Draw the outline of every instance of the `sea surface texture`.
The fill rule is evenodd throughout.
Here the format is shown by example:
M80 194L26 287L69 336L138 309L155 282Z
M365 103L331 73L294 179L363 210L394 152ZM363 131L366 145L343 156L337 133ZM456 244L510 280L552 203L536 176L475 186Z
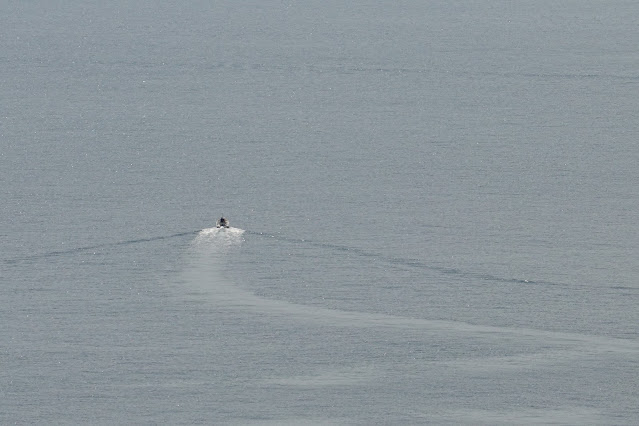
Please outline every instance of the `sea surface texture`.
M220 424L241 425L584 424L637 425L639 417L639 1L577 1L282 1L98 2L37 0L0 3L0 424ZM230 220L230 229L214 228L221 215Z

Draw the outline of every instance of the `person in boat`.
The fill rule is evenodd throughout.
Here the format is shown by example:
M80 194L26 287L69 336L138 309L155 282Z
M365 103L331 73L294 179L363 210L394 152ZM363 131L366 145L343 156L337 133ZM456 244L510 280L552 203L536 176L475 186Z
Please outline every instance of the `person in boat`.
M217 228L229 228L230 225L228 220L226 218L222 217L217 221Z

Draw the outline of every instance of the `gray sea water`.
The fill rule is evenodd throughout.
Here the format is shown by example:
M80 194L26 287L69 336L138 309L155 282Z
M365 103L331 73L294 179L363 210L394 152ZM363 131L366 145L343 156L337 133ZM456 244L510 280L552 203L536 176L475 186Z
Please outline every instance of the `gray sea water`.
M0 1L0 424L639 424L639 49L639 3L627 1L378 1L90 2ZM223 215L231 220L231 229L215 229L215 220Z

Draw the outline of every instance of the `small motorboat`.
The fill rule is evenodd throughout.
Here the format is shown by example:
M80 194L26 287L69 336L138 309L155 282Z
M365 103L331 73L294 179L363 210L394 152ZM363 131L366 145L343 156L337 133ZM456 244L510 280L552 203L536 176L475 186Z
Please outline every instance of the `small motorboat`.
M230 227L230 223L229 222L226 218L222 217L219 219L218 219L216 224L217 228L228 228Z

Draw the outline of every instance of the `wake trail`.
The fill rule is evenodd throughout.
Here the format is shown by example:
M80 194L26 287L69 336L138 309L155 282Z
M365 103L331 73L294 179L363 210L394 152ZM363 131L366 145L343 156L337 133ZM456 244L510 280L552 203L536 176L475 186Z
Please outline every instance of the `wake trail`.
M191 235L198 234L201 230L197 230L193 231L181 232L180 233L143 238L139 238L121 241L71 248L64 250L57 250L9 259L4 260L4 264L16 264L22 262L36 260L46 258L53 258L66 255L71 255L95 250L99 250L112 247L125 246L175 238L183 237Z
M301 243L324 249L346 252L357 255L361 257L384 261L389 264L393 265L432 271L448 275L456 275L466 278L473 278L485 281L532 285L567 286L564 284L549 281L517 278L511 278L501 277L489 274L466 271L459 269L432 265L417 259L388 256L354 247L333 244L304 239L295 239L282 236L269 234L261 232L247 231L248 234L264 237L295 244Z
M356 248L315 242L303 239L295 239L250 231L243 231L230 235L210 230L202 230L191 244L193 251L190 266L185 269L183 278L197 290L193 295L198 298L205 296L218 309L264 315L284 321L305 321L324 326L387 330L398 329L415 331L436 338L451 336L474 338L479 336L497 341L515 339L543 347L545 352L559 350L568 358L593 355L607 352L635 354L639 352L639 341L603 336L519 327L497 326L468 323L461 321L421 318L362 311L353 311L295 303L284 300L267 298L239 286L224 277L222 271L228 250L242 242L241 233L269 238L297 244L304 243L332 249L360 254L366 257L385 258L377 254ZM439 270L416 260L386 257L389 262L401 262L409 266ZM454 270L450 273L460 273Z

